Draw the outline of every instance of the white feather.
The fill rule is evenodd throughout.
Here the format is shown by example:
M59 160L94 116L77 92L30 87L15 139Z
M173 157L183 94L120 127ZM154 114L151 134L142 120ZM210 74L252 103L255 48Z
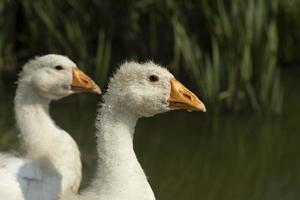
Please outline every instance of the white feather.
M65 86L71 83L72 77L72 72L71 68L76 66L73 62L64 56L56 55L46 55L48 56L39 57L27 63L20 74L15 100L15 112L17 124L20 131L24 146L26 151L25 156L22 158L7 154L0 154L0 199L19 200L53 200L57 199L59 194L66 190L77 192L81 179L81 167L80 154L77 145L69 134L57 126L51 118L49 114L49 105L52 99L59 99L73 93ZM58 65L62 65L66 70L62 72L57 72L52 68Z
M133 141L135 126L139 117L145 117L152 116L159 113L170 111L167 100L170 94L170 80L174 77L167 70L150 62L142 64L131 62L123 64L114 76L110 81L107 92L104 96L104 102L99 110L96 123L97 133L98 167L97 174L90 186L79 195L69 191L63 194L61 199L66 200L128 200L155 200L154 194L144 172L137 159L133 147ZM155 82L151 82L148 78L152 75L158 76L159 81Z

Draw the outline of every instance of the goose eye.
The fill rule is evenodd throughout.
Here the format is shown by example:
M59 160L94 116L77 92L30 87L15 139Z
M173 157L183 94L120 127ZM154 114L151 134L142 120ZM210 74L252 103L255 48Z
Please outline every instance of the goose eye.
M63 70L63 67L60 65L58 65L54 67L56 68L54 69L59 70Z
M159 77L155 75L151 75L150 77L149 75L149 80L152 82L157 82L159 79Z

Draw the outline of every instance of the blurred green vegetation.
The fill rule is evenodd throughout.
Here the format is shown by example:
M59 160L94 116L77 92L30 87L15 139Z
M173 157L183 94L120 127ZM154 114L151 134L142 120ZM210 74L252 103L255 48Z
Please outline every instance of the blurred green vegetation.
M177 28L175 32L177 38L177 43L188 66L190 67L195 80L204 93L204 95L213 108L217 110L224 106L237 111L245 107L251 107L257 111L264 110L268 110L281 113L282 97L283 99L279 70L277 67L277 57L278 41L276 23L276 18L278 6L278 1L253 0L253 1L232 0L227 2L222 0L217 0L213 1L203 1L203 9L207 21L209 21L211 32L211 53L207 55L201 51L198 45L194 40L189 38L182 25L178 25L182 15L173 24Z
M279 57L281 64L286 65L299 65L300 61L299 53L300 51L300 11L299 13L300 5L300 0L280 0L278 17L279 43Z
M0 69L3 74L10 72L14 74L25 61L33 56L51 53L58 53L67 55L78 63L78 65L90 74L102 85L106 83L107 79L113 68L125 60L144 60L151 59L164 65L195 88L212 110L218 111L223 110L237 111L246 110L265 111L277 113L281 112L283 93L278 63L290 62L296 61L295 45L297 38L297 29L300 25L297 19L297 7L300 1L266 0L245 1L241 0L203 0L199 1L193 0L182 1L170 0L163 1L155 0L126 0L122 1L112 0L90 0L86 1L68 0L63 1L57 0L36 0L32 1L2 0L0 4ZM291 36L287 31L291 24L297 26ZM278 50L280 54L278 62Z

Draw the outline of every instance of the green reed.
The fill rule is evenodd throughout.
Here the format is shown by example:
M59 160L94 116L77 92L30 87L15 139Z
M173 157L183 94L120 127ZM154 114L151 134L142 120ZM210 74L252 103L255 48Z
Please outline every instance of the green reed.
M277 61L278 39L276 21L278 2L258 0L251 1L229 0L225 3L220 0L209 1L205 0L195 2L191 0L181 2L173 0L162 1L154 0L144 0L136 1L126 0L121 2L116 0L106 1L49 0L21 1L0 1L0 70L7 69L14 69L28 59L34 56L49 53L58 53L65 54L77 62L79 66L93 76L99 83L104 84L114 67L118 65L126 59L144 60L149 59L165 64L179 77L187 77L193 85L199 87L199 92L204 98L211 110L226 109L236 111L251 108L257 111L269 110L277 113L281 111L282 97L282 89Z
M278 39L276 21L278 1L265 1L261 0L249 1L232 0L227 4L220 0L203 2L203 10L205 10L211 29L211 52L207 53L201 51L195 39L195 34L188 35L188 32L181 19L185 17L180 14L173 16L174 38L174 42L184 61L189 66L188 70L194 78L205 99L210 103L212 108L218 110L225 107L231 110L239 111L245 108L250 107L257 111L268 110L276 113L280 113L282 104L283 94L280 78L280 72L277 63Z

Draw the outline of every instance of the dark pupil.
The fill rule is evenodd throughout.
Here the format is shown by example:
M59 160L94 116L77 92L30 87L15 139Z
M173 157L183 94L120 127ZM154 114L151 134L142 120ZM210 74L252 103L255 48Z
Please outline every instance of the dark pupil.
M154 75L151 75L149 78L149 79L151 82L155 82L159 80L158 76Z
M54 69L58 70L62 70L63 68L63 67L59 65L54 67L56 68Z

